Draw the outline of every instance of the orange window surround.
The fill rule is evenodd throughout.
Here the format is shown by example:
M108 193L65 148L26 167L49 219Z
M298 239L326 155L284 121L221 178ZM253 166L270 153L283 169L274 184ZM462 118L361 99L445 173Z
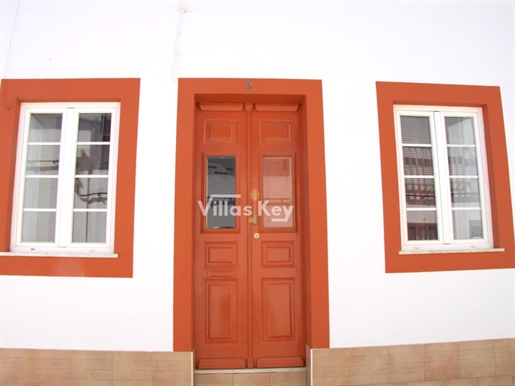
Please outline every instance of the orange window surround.
M2 180L0 187L0 252L10 252L12 204L20 107L22 102L121 102L120 121L115 226L115 236L114 253L119 255L115 258L47 256L13 255L0 255L0 275L59 276L110 277L133 277L133 239L136 145L140 83L140 79L2 79L1 84L0 109L1 113L0 124L0 173Z
M385 249L386 272L413 272L515 268L514 241L514 232L509 177L508 160L501 99L499 87L487 86L449 85L390 82L376 82L381 156ZM494 248L505 250L499 251L437 253L401 254L401 236L400 201L394 119L394 105L426 105L449 106L480 107L483 112L491 206Z

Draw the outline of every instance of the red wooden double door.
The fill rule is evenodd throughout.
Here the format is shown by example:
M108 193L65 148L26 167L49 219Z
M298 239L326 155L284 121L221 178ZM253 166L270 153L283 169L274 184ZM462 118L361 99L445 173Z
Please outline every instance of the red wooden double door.
M219 104L202 103L197 105L196 122L196 202L194 276L195 363L197 368L235 368L304 366L305 340L303 287L304 277L301 241L302 222L301 199L301 133L300 106L293 104L234 103Z

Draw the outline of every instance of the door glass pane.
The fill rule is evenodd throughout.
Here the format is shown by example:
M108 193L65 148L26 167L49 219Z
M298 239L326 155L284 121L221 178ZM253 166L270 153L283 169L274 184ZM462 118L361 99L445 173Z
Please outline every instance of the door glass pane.
M293 199L294 195L293 186L293 162L291 156L277 157L263 157L263 204L263 213L259 213L263 218L263 228L292 228L294 223L294 203Z
M206 219L206 229L235 229L236 225L236 216L239 215L236 205L235 157L219 156L207 156L206 185L206 190L207 196L202 208Z

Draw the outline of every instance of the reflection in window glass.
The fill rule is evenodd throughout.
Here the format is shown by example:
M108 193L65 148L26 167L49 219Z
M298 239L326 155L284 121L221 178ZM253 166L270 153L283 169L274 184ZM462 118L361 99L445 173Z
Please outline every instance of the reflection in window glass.
M400 116L404 171L404 179L408 240L438 240L438 235L433 158L433 150L431 144L430 119L426 116Z
M109 185L109 168L111 121L111 113L80 113L77 137L75 176L75 185L73 227L73 242L106 242L108 189Z
M219 156L207 156L206 185L206 190L207 196L204 205L207 206L206 225L206 229L235 229L236 225L236 213L234 209L236 201L235 164L235 157Z
M53 242L55 235L55 219L56 213L60 149L62 117L61 113L32 113L29 122L25 174L25 182L23 196L23 212L21 241L26 242Z
M475 129L473 117L445 117L445 129L447 144L448 164L450 177L451 197L453 224L453 230L454 238L458 240L479 238L483 238L482 214L480 191L477 160L477 149L475 137Z
M263 228L292 228L294 223L293 181L292 157L288 156L282 157L268 156L263 158L263 196L264 206L266 210L263 214Z

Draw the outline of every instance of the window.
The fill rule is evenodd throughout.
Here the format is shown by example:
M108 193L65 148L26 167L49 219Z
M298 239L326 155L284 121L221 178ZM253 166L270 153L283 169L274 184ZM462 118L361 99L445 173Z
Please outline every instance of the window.
M23 252L39 251L58 253L113 253L114 217L117 147L119 103L103 103L99 104L83 103L63 104L47 103L21 104L12 232L12 251Z
M1 83L0 104L0 173L2 180L0 187L0 275L112 277L132 277L133 258L135 178L140 79L3 79Z
M492 249L490 212L483 121L481 109L475 108L456 108L441 106L434 107L418 106L395 106L395 117L399 179L399 189L401 193L402 227L403 250L482 249Z
M381 156L385 257L385 272L411 272L457 270L515 268L513 219L506 144L501 98L499 87L383 82L376 82Z

